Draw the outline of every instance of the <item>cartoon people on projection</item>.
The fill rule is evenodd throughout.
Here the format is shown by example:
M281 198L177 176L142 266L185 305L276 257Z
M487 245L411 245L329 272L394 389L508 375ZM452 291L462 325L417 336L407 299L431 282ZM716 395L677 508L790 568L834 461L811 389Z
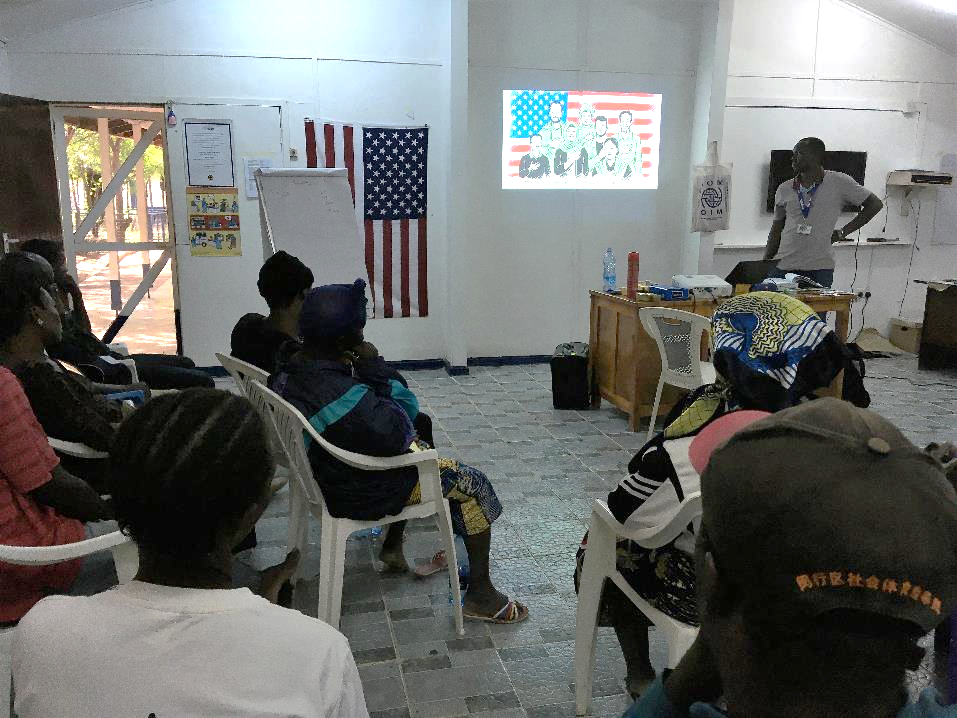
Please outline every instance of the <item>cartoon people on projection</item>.
M530 152L526 154L521 158L519 168L519 178L538 179L549 175L550 171L549 167L550 163L549 158L543 153L543 137L539 134L535 134L530 137Z
M627 181L637 176L642 166L642 139L635 130L633 113L623 109L617 116L617 132L613 133L609 127L608 117L597 113L592 105L584 103L579 107L578 120L561 121L565 111L562 102L555 100L549 105L549 120L536 134L529 138L531 150L520 159L519 177L534 180L552 176L565 179L594 177L614 181Z

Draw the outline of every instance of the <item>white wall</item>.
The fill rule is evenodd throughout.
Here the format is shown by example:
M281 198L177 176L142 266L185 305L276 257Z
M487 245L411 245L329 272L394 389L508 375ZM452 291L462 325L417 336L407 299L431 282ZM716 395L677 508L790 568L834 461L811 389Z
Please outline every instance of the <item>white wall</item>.
M0 93L10 93L11 80L9 60L4 42L0 39Z
M773 100L774 105L789 106L811 99L844 107L901 105L916 101L922 112L914 117L915 134L908 162L918 167L939 169L942 154L957 151L957 59L923 40L838 0L736 0L728 78L728 104L735 104L734 97ZM889 193L886 237L897 237L917 245L862 247L856 252L857 273L853 248L838 248L835 287L866 291L873 293L866 310L866 324L886 333L890 317L922 318L925 291L922 285L906 282L912 253L911 279L953 276L957 267L957 246L932 246L935 203L933 190L920 192L919 226L916 211L901 217L902 192L895 190ZM762 201L747 194L734 193L731 230L719 235L718 242L734 245L763 245L772 218L758 208ZM746 157L724 157L734 161L735 189L756 176L766 176L769 150L788 146L775 136L774 112L769 112L767 125L748 125L748 135L761 150ZM761 249L716 249L714 271L722 275L739 260L761 258ZM869 168L879 167L901 152L899 138L894 137L885 148L869 148ZM863 230L862 237L881 235L885 217L883 213ZM873 176L869 170L867 184L879 197L885 194L884 178ZM727 114L725 126L725 140L733 140L742 129L731 126L733 112ZM855 327L861 328L862 301L855 306Z
M462 291L468 302L461 320L466 324L469 356L546 354L560 341L588 340L588 289L600 287L603 251L610 245L615 250L621 282L625 279L628 249L640 251L642 277L669 277L677 271L688 226L685 211L702 8L699 2L662 3L649 0L487 0L469 3L469 117L464 149L458 161L467 163L469 174L468 232L463 275L452 278L452 292ZM585 89L663 93L659 189L634 191L502 190L500 179L502 91L510 89Z
M166 2L137 5L98 16L84 18L11 40L8 46L14 93L54 101L163 103L168 100L214 103L283 101L285 145L299 150L300 160L287 166L305 166L303 118L308 116L373 124L425 123L431 126L429 229L430 317L371 322L366 334L392 359L442 357L445 351L446 202L443 195L448 173L448 105L449 9L446 0L349 0L273 0L267 13L258 3L235 3L228 0L173 0ZM244 227L258 226L258 217L243 217ZM224 315L222 321L231 324L237 317Z

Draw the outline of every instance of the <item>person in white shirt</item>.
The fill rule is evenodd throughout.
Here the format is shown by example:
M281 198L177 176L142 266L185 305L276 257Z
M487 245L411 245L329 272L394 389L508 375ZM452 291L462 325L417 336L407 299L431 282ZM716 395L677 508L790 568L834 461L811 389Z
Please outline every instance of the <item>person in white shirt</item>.
M277 605L245 588L232 589L231 548L248 533L267 505L273 465L263 422L245 399L219 390L192 389L154 399L126 420L118 431L113 449L110 485L118 524L138 544L141 565L134 581L93 597L49 597L40 601L21 621L14 635L12 659L16 714L21 718L132 718L188 716L291 716L368 717L356 664L344 636L325 623ZM273 598L298 557L292 555L275 575L264 577L263 592Z
M831 244L847 240L850 234L861 228L877 215L883 206L882 201L847 174L834 171L826 171L823 167L826 149L822 139L807 137L800 140L793 149L792 167L795 177L782 183L775 192L775 214L764 256L764 260L777 260L777 270L804 275L826 287L832 286L835 263ZM845 204L859 208L858 214L840 230L835 228Z

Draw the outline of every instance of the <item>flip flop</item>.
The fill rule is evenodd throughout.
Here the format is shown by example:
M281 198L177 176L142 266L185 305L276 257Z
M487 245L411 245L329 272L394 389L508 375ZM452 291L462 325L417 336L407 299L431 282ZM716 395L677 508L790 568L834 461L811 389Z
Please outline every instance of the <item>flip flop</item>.
M438 551L432 558L429 563L416 566L414 572L417 577L426 577L447 569L448 565L444 551Z
M511 600L497 612L491 616L482 615L464 612L462 616L466 619L497 624L510 624L519 623L527 619L529 614L527 607L517 601Z

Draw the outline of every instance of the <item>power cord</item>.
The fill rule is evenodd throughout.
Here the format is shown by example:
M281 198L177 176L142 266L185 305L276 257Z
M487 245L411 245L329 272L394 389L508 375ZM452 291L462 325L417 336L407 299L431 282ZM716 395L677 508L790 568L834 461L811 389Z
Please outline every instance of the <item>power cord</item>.
M901 318L906 298L910 283L911 272L915 254L919 249L918 245L919 235L919 228L921 205L921 200L918 199L917 209L915 223L914 241L912 247L905 283L905 288L902 297L899 310L898 318Z

